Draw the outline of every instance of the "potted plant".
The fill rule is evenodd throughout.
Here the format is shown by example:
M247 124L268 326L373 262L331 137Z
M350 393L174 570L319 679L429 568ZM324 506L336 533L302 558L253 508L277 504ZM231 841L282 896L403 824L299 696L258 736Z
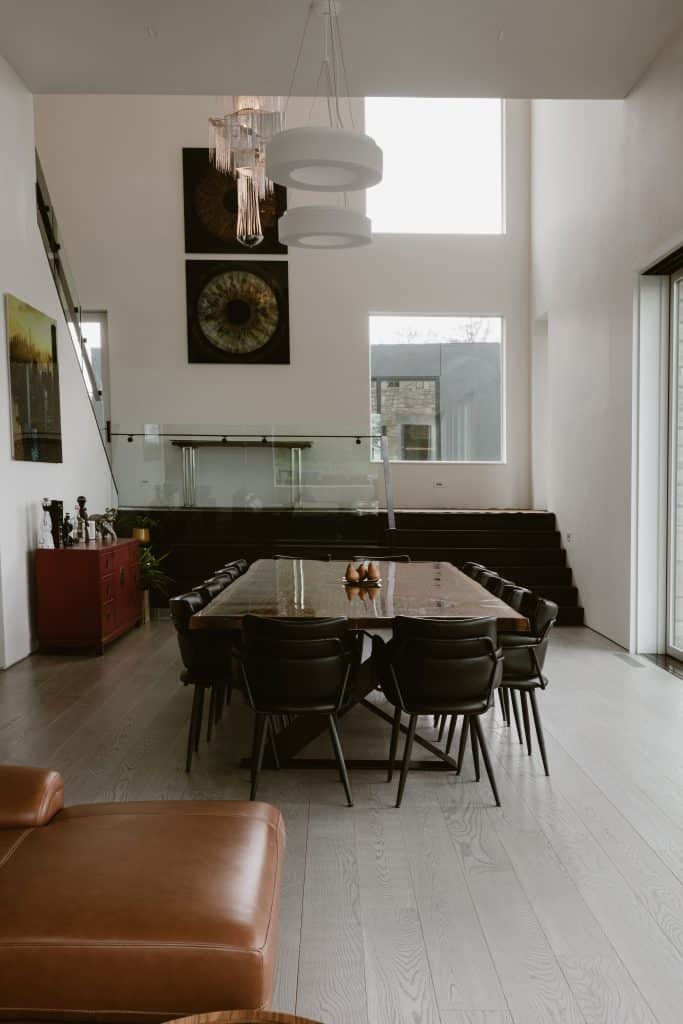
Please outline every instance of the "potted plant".
M133 520L132 537L136 539L142 544L148 544L150 541L150 529L155 528L159 525L157 520L146 514L135 515Z
M161 566L169 553L156 557L152 551L151 547L143 547L140 554L140 574L139 583L142 594L142 620L144 624L150 621L150 590L154 590L166 597L172 580Z

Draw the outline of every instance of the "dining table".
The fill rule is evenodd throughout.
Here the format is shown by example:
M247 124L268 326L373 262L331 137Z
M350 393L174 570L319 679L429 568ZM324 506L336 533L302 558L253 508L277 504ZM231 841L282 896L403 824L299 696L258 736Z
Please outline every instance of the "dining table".
M495 618L499 632L526 632L530 628L527 618L447 561L378 561L381 577L378 585L347 584L344 577L348 562L292 558L256 560L244 574L227 587L189 620L191 630L220 630L239 633L245 615L293 619L347 618L351 627L387 637L397 616L427 618ZM336 762L324 759L296 756L328 728L324 716L301 715L296 718L277 735L277 755L282 767L334 767ZM391 724L393 717L369 697L376 686L375 676L368 658L363 662L353 695L338 714L341 718L359 704ZM457 771L456 761L425 737L416 735L414 740L434 757L411 763L412 769ZM386 767L386 759L368 758L347 761L348 768Z

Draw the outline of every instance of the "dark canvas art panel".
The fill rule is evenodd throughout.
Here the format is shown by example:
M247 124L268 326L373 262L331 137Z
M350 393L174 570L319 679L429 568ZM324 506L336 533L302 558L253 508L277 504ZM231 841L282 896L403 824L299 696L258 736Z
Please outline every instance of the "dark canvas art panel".
M10 408L13 454L15 460L58 463L62 462L62 445L56 322L44 313L12 295L6 293L5 305L10 385Z
M264 240L253 248L246 248L237 241L237 185L234 177L219 171L209 162L209 148L183 148L183 172L185 235L185 252L190 253L226 253L287 254L287 247L280 244L277 237L277 221L286 209L286 189L276 185L274 193L266 197L260 204L260 209Z
M186 260L186 275L188 336L188 362L193 363L265 364L289 364L289 327L288 266L286 261L228 260L218 261Z

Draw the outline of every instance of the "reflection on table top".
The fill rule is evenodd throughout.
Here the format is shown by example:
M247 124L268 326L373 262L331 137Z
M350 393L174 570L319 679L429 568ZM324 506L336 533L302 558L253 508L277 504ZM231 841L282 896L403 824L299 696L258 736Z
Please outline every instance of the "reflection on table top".
M448 562L379 563L382 574L382 587L345 586L343 579L347 561L328 562L300 559L263 559L254 563L245 574L233 583L191 619L191 628L238 629L244 616L250 614L272 617L310 618L347 617L353 626L370 629L390 627L396 616L459 618L480 617L495 617L500 631L523 631L529 628L528 620Z

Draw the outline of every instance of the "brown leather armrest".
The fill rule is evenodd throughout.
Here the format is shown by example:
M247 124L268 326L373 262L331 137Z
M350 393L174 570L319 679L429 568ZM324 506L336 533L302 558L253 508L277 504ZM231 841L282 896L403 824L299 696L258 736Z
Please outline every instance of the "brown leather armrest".
M58 772L23 766L0 765L0 828L30 828L47 824L64 805L64 789L62 779Z

